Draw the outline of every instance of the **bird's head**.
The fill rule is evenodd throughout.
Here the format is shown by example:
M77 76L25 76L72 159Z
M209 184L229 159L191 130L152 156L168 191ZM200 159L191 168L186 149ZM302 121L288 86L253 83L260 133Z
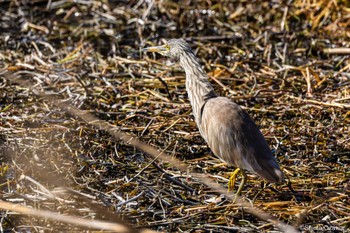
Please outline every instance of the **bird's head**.
M168 42L161 46L149 47L144 49L145 52L156 52L162 55L172 58L176 60L179 60L181 56L185 55L187 53L192 53L192 51L188 43L186 42L182 39L172 39L168 41Z

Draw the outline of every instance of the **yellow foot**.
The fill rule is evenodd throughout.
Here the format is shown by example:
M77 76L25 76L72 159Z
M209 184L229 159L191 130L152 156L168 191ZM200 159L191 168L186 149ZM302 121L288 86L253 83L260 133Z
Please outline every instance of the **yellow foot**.
M237 191L234 199L233 200L235 203L236 201L237 196L239 196L246 182L247 177L245 171L242 169L237 168L231 175L231 176L228 183L228 192L232 190L233 190L236 179L237 174L240 172L241 172L242 178L242 180Z
M235 169L235 171L231 173L231 175L229 179L228 186L228 192L233 191L234 189L234 187L236 179L237 174L240 172L240 168L236 168L238 169Z

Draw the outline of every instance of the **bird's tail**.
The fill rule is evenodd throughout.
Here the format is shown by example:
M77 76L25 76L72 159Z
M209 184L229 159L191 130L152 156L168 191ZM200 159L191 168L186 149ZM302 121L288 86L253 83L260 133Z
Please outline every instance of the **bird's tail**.
M262 170L258 172L257 173L268 182L272 183L283 182L285 178L283 173L280 168L278 164L275 160L270 160L269 162L262 165Z

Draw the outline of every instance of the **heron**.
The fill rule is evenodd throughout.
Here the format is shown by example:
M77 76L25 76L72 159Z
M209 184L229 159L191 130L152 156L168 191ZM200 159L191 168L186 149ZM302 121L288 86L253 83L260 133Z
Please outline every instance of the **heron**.
M188 43L182 39L171 39L161 46L144 48L144 52L156 52L177 61L184 70L186 75L186 89L192 108L194 118L201 135L207 143L214 154L223 162L236 168L230 177L228 185L229 190L234 187L236 176L241 172L242 179L236 193L236 197L240 194L246 182L247 178L245 170L256 174L271 184L284 181L284 175L276 159L273 155L263 135L248 113L237 104L228 98L219 96L215 93L206 73L202 68L199 62Z

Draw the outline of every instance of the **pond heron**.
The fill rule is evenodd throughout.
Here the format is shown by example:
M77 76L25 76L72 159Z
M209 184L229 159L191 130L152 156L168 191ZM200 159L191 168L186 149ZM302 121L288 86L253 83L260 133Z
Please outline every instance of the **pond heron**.
M284 176L263 135L249 115L238 105L226 97L221 97L216 94L212 86L208 80L208 76L201 67L195 55L188 44L183 39L172 39L162 46L144 48L145 52L155 52L171 58L179 62L180 66L185 70L186 76L186 88L190 102L192 106L193 114L200 133L216 156L229 165L236 167L236 169L232 174L228 185L229 189L233 187L238 173L241 172L242 180L236 193L237 197L241 192L247 179L245 170L255 173L263 178L268 182L274 183L284 181Z

